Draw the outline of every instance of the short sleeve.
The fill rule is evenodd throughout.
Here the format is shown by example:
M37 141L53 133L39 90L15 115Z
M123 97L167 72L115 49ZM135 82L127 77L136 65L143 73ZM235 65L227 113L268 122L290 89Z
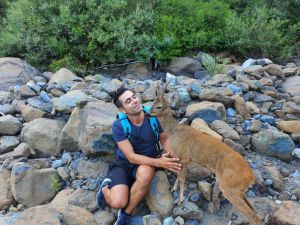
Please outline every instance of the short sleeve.
M113 123L112 127L113 137L115 142L119 142L123 141L127 139L124 133L123 128L120 121L118 120L117 120Z

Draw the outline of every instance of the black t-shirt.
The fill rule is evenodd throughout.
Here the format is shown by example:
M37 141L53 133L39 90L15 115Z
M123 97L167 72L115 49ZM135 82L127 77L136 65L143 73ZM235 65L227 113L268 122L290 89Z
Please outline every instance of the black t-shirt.
M129 139L130 143L131 143L136 154L138 154L150 157L155 157L157 153L156 150L157 146L156 145L156 137L154 132L151 127L149 118L145 117L145 118L141 126L137 126L133 124L128 120L131 126L131 136ZM113 123L112 128L114 140L115 143L123 141L127 139L127 137L125 136L123 128L120 121L121 120L117 120ZM159 133L163 133L163 130L158 120L157 119L157 123L159 128ZM118 147L116 144L117 151L121 151Z

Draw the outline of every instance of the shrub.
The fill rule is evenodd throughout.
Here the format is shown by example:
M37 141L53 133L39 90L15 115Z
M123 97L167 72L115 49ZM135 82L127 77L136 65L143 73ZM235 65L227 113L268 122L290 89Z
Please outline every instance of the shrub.
M239 17L235 14L230 15L227 19L227 23L224 32L224 38L226 41L226 46L236 53L242 56L247 57L267 57L278 60L288 56L290 51L288 47L288 39L282 30L283 27L286 23L286 21L281 20L276 17L277 10L271 10L263 7L261 8L255 8L254 12L247 11L243 15Z
M154 31L159 41L166 43L159 49L158 58L163 59L168 59L174 56L178 56L190 50L202 49L203 50L215 50L223 47L223 39L221 31L226 23L225 19L231 12L227 3L219 0L214 0L205 2L194 0L189 1L181 0L160 0L156 7L156 17L154 27Z
M54 174L50 175L50 184L51 190L55 191L56 192L60 191L63 185L60 178L57 174Z
M222 61L218 58L213 58L211 55L207 54L203 54L201 57L202 64L203 64L211 76L215 75L216 74L222 73L224 70L224 66L229 62L225 60ZM221 63L218 62L221 61Z
M143 1L108 0L69 1L57 0L50 1L39 0L19 0L8 9L7 16L3 30L0 35L0 55L13 56L24 58L34 65L43 65L47 67L55 60L52 64L52 68L61 63L83 65L79 68L96 67L103 64L109 63L113 63L130 58L142 60L147 60L154 55L152 46L155 39L150 34L153 28L153 12L150 5L139 3Z

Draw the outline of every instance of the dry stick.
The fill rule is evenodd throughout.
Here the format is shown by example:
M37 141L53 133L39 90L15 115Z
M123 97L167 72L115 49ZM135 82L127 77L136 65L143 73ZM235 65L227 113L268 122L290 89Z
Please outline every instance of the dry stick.
M91 97L86 97L86 99L88 99L96 101L100 101L101 103L101 100Z

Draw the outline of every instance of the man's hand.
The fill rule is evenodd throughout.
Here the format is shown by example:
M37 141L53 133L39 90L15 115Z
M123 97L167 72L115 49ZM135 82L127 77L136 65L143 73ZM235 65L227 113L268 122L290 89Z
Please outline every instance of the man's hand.
M170 152L165 152L167 153L162 154L162 156L156 160L158 161L157 166L171 171L177 174L178 174L181 169L181 164L179 162L179 158L173 157L170 154Z

